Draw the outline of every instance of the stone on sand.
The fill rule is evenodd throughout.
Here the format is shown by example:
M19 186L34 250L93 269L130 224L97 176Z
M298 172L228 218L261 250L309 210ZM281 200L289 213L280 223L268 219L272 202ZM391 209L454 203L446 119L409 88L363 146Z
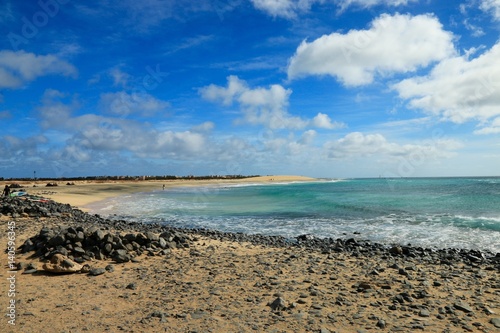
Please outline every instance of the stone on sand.
M65 256L58 253L53 255L49 262L42 265L43 270L48 271L54 273L62 273L60 274L69 273L75 273L81 270L83 266L77 263Z

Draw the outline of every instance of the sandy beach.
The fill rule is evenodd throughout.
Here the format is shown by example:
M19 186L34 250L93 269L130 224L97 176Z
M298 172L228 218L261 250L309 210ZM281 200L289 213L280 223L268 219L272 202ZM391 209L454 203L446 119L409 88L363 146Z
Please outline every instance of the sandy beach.
M13 272L8 267L9 258L6 250L0 254L2 287L0 302L4 314L0 332L323 332L498 332L500 328L500 267L497 261L440 260L433 256L406 256L398 251L367 251L360 245L355 252L310 249L305 246L271 246L244 241L231 241L209 235L191 233L186 247L170 249L155 253L145 251L131 262L117 263L110 259L88 261L92 268L113 267L104 274L96 276L81 273L59 275L41 271L42 262L31 253L17 253L15 263L31 264L39 270L31 274L23 274L24 269ZM204 185L222 181L145 182L129 183L91 183L52 187L29 187L28 192L80 207L95 201L122 194L162 189L163 184L170 186ZM8 249L9 227L15 224L13 239L17 248L44 228L82 224L75 219L78 214L64 214L47 217L38 217L1 215L2 231L1 248ZM307 181L312 179L304 177L270 176L256 179L228 180L223 182ZM9 308L14 299L15 326L9 323ZM105 232L125 234L126 230L115 230L111 224Z

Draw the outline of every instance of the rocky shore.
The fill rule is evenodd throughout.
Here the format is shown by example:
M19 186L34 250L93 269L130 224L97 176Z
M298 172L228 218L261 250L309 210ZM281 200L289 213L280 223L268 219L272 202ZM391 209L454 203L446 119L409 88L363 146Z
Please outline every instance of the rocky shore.
M293 239L276 236L250 235L202 229L181 229L155 224L141 224L91 215L67 205L36 198L2 198L0 202L0 219L5 227L11 220L16 224L17 268L16 292L17 318L15 327L6 326L13 332L39 332L45 328L62 332L150 332L366 332L376 330L391 332L495 332L500 330L500 254L472 250L450 249L423 249L400 244L377 244L362 239L360 234L343 239L317 238L310 235L303 235ZM49 270L51 261L61 257L59 266L79 273L61 275ZM2 295L1 304L9 304L6 295ZM7 254L2 252L2 262L7 263ZM6 249L6 240L2 238L2 246ZM4 269L1 279L9 274Z

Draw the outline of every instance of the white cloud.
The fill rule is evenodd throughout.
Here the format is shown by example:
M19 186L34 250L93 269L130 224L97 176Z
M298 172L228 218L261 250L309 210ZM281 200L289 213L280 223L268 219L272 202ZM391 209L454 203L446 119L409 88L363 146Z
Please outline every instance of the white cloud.
M99 151L118 152L129 152L144 158L152 158L175 157L181 159L196 158L204 154L208 154L209 148L207 136L199 131L186 131L178 132L157 130L149 124L122 118L108 117L92 114L86 114L78 116L74 115L79 107L78 103L66 101L67 96L55 90L47 90L42 101L42 105L38 108L44 129L49 129L71 134L71 138L67 140L65 154L71 153L74 160L84 160L86 156L92 156L91 152ZM211 128L210 122L199 125L207 131ZM137 107L140 103L135 100L133 107ZM154 101L150 103L156 108L158 104ZM145 104L148 104L147 98Z
M226 79L228 80L227 88L219 86L212 84L208 86L204 87L200 89L200 93L202 97L210 101L216 102L221 101L223 105L230 106L233 102L235 97L243 92L248 89L245 81L241 80L235 76L230 76Z
M256 8L265 12L274 17L295 18L298 12L304 12L308 11L313 3L318 2L324 2L321 0L250 0Z
M289 102L289 98L292 92L290 89L285 89L283 86L275 84L267 88L259 87L253 89L249 87L245 80L241 80L235 76L229 76L227 79L228 82L226 87L217 86L213 84L202 88L199 91L202 97L210 101L219 102L224 105L228 106L236 102L240 105L245 118L237 120L237 123L248 123L254 125L263 125L272 129L301 129L308 126L331 129L342 127L345 125L336 122L332 122L328 115L320 113L311 120L304 119L290 115L287 110Z
M489 123L485 125L484 126L484 127L473 132L476 134L496 134L500 133L500 117L498 117L494 119Z
M146 93L129 93L122 91L121 92L100 94L100 106L107 112L115 115L124 116L131 114L151 115L166 110L170 105L169 103L158 99L151 95Z
M410 2L418 2L418 0L251 0L255 8L265 12L274 17L280 17L288 19L294 19L300 14L309 12L312 6L317 3L322 4L326 2L335 2L339 7L342 12L349 7L354 6L364 8L368 8L379 5L391 6L394 7L406 5Z
M446 120L458 123L474 120L484 123L500 115L500 68L500 42L474 59L468 59L467 55L444 60L435 67L428 76L410 78L394 85L393 88L398 91L400 97L409 101L409 106L414 108L421 109L430 114L439 116Z
M341 7L341 10L345 10L348 7L353 6L357 6L363 8L368 8L379 5L391 6L395 7L408 5L408 3L413 2L417 2L420 0L337 0L338 5Z
M0 88L18 88L27 83L43 76L50 75L61 75L73 77L77 77L77 69L72 65L54 55L37 55L33 53L28 53L24 51L18 51L2 50L0 53Z
M7 135L2 138L10 152L17 155L21 154L25 157L30 156L36 156L38 152L38 146L47 142L47 138L42 135L38 135L25 138L21 138Z
M452 156L452 152L462 147L461 143L457 141L449 139L437 139L429 142L425 142L418 144L410 144L402 145L390 142L382 134L365 134L358 132L353 132L338 140L325 143L324 147L327 151L329 157L341 159L379 155L417 160L420 162L422 159L426 160L441 157L448 157Z
M212 122L208 121L196 126L191 129L193 132L206 133L210 132L211 131L215 128L215 124Z
M345 127L345 124L338 122L332 122L330 118L327 114L319 113L310 121L311 125L318 128L331 129L341 128Z
M484 30L480 27L471 23L469 19L464 19L463 21L463 25L465 26L467 30L471 31L472 36L476 37L480 37L484 35L486 35L485 34Z
M288 70L288 77L292 79L310 75L332 75L348 86L357 86L372 83L376 74L385 75L415 71L419 68L454 55L453 36L450 32L445 31L437 18L431 15L422 15L414 16L397 14L393 16L383 14L372 22L369 30L352 30L345 34L335 33L323 36L310 43L304 40L297 49L296 53L290 60Z
M487 12L491 13L496 21L500 21L500 0L481 0L480 8L484 11Z
M312 130L306 130L308 131L304 132L298 141L298 143L304 145L308 145L312 144L312 143L315 138L317 134L316 131Z

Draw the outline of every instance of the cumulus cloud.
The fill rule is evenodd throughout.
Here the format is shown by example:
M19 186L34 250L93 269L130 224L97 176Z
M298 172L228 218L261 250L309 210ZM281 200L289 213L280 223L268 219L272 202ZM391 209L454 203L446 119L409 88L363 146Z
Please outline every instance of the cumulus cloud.
M423 110L430 114L440 116L445 120L460 123L472 120L476 120L485 125L492 119L500 116L500 110L498 106L500 102L500 42L474 59L467 58L469 54L444 60L433 68L429 75L425 76L410 78L397 83L393 87L399 94L401 98L406 99L411 107ZM478 131L484 133L488 131Z
M311 126L319 128L330 129L334 129L341 128L345 127L345 124L338 122L333 122L327 114L319 113L310 121Z
M290 115L287 110L289 102L289 98L292 92L290 89L285 89L283 86L275 84L267 88L262 87L250 88L246 82L235 76L229 76L227 79L228 82L226 87L217 86L213 84L202 88L199 91L202 97L210 101L219 102L225 106L229 106L236 102L240 105L245 118L237 120L238 123L248 123L254 125L263 125L272 129L301 129L308 126L331 129L345 126L340 123L332 122L328 115L320 113L314 118L310 120Z
M335 77L347 86L358 86L372 83L376 74L384 75L411 72L437 61L445 59L456 54L453 44L453 34L444 30L438 19L431 15L422 15L414 16L397 14L393 16L387 14L383 14L372 22L368 30L352 30L345 34L335 33L323 36L311 42L303 41L297 49L295 55L290 59L288 69L288 78L293 79L311 75L329 75Z
M481 0L480 8L484 11L487 12L491 13L496 21L500 21L500 0Z
M126 116L132 114L151 115L166 110L170 105L168 102L160 100L147 93L128 93L124 91L113 93L103 93L100 97L100 105L103 110L111 114L122 116Z
M2 50L0 53L0 88L19 88L25 84L40 77L48 75L60 75L73 77L77 77L77 70L74 66L54 55L37 55L33 53L29 53L24 51L18 51Z

